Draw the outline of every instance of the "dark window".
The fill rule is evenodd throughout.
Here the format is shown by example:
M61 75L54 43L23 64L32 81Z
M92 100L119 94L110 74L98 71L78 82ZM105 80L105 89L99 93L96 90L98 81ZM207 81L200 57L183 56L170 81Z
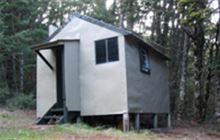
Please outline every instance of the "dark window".
M115 38L112 38L101 40L95 42L96 58L96 64L104 63L109 62L115 61L119 60L118 47L118 42L117 37L113 37Z
M103 40L101 41L97 41L96 44L96 62L97 64L106 62L106 56L105 41Z
M141 65L141 71L143 72L150 73L150 69L149 58L147 50L143 49L140 50Z
M108 61L111 61L109 62L114 61L115 61L119 60L118 49L118 47L117 38L111 38L107 40L108 42Z

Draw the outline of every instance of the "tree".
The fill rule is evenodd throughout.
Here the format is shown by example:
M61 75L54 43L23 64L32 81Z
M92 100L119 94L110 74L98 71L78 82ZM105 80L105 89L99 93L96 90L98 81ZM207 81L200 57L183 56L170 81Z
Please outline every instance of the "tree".
M194 0L179 0L179 10L181 14L185 16L182 17L182 27L185 33L190 37L193 42L193 49L195 58L194 63L195 61L194 67L195 65L194 86L195 88L194 93L195 99L196 115L196 119L200 122L204 121L206 116L207 104L207 102L209 98L210 93L209 92L205 92L205 83L206 79L204 78L205 76L205 59L206 43L207 41L205 37L206 36L207 22L209 20L211 13L211 11L209 7L207 7L209 1L205 0L196 1ZM210 87L206 87L207 90Z
M47 35L47 31L45 31L45 27L40 22L36 22L39 16L38 14L43 14L38 11L38 6L41 6L41 1L32 1L34 0L26 1L21 0L15 1L7 0L3 0L0 6L1 17L0 18L2 22L2 28L3 28L1 41L0 46L2 53L1 64L6 77L2 77L1 81L6 81L12 95L13 94L19 92L33 92L33 88L36 82L29 83L23 81L34 81L32 80L27 80L31 74L34 78L35 71L35 66L34 68L35 60L33 54L29 47L33 44L38 43L45 39L46 35ZM18 86L20 90L18 92Z
M188 54L189 48L188 50L189 44L188 46L189 41L188 36L186 33L184 33L183 38L184 39L182 49L181 48L182 52L181 59L180 64L181 62L180 67L180 77L179 94L178 106L177 113L178 111L177 118L178 120L182 120L183 119L185 98L186 94L186 82L187 66L187 60Z

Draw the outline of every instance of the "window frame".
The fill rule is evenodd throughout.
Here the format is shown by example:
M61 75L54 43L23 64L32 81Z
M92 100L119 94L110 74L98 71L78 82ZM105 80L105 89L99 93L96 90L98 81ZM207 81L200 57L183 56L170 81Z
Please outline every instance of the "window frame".
M141 48L140 46L139 50L140 64L140 70L142 73L149 74L151 73L151 69L150 60L148 48ZM148 68L143 68L144 59L143 58L144 56L147 57L148 63Z
M119 48L118 37L116 36L117 37L113 37L97 40L96 39L94 44L95 50L94 48L95 51L95 63L96 65L108 63L115 62L120 60L119 57ZM97 42L99 42L100 41L104 41L105 43L104 50L105 48L105 53L106 57L105 55L105 61L100 63L97 63L97 49L96 51L97 45L96 46ZM109 50L108 41L111 39L116 39L117 54L118 57L117 60L110 60L109 57Z

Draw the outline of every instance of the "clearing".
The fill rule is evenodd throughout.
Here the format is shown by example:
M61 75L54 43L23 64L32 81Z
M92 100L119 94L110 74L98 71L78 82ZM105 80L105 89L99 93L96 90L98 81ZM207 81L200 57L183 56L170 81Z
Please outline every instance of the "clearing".
M220 131L214 131L211 127L213 126L207 125L200 126L196 125L184 125L182 124L171 129L146 130L140 133L136 133L132 131L127 133L123 133L119 130L114 129L110 128L108 129L104 129L100 127L96 128L93 128L87 125L83 124L77 124L71 125L73 124L57 125L34 125L35 119L35 111L25 110L20 110L10 111L4 108L0 108L0 140L60 140L220 140Z

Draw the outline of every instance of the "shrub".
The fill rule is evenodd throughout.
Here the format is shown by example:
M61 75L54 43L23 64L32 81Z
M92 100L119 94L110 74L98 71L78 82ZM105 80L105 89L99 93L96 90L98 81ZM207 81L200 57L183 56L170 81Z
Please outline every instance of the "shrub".
M34 109L36 105L36 101L33 96L32 94L28 95L24 94L20 94L14 98L7 101L8 105L7 103L8 107L12 108L25 109Z
M6 103L6 101L10 96L10 91L9 93L8 87L2 87L4 88L0 88L0 104L2 104L2 105Z

